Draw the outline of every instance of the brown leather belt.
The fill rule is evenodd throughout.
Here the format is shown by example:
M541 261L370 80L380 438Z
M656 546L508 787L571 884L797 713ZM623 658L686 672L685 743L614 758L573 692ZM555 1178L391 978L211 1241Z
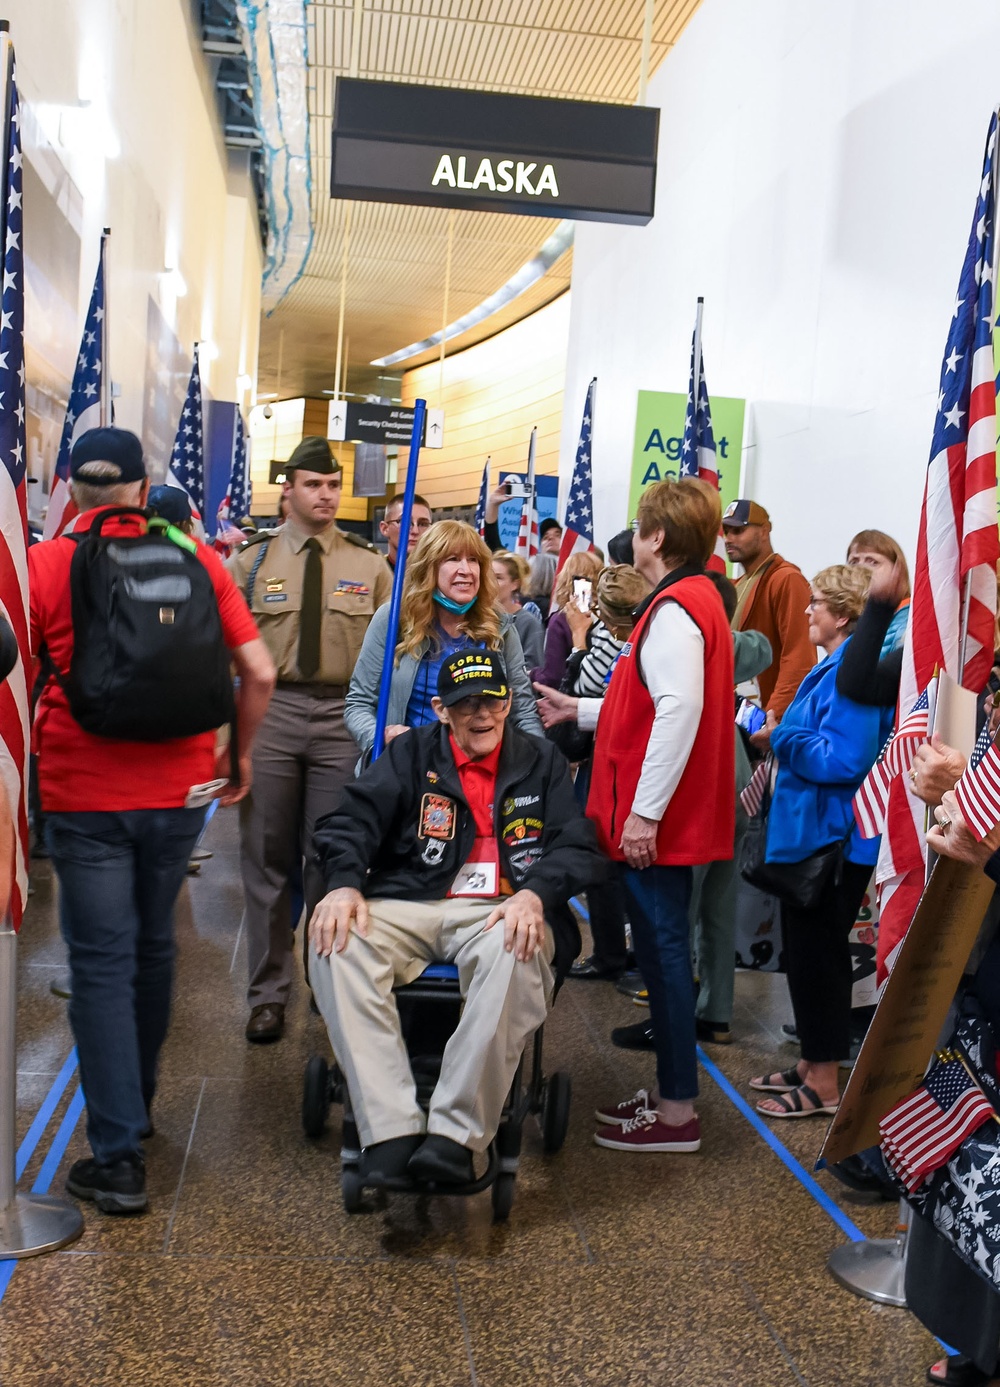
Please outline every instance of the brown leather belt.
M302 682L277 680L277 690L299 692L317 698L333 698L342 699L346 697L348 686L340 684L333 684L310 682Z

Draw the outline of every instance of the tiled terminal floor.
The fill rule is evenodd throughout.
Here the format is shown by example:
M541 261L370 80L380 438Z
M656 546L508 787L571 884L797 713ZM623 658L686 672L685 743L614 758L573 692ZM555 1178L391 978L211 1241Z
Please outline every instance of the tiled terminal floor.
M544 1159L534 1129L527 1133L510 1224L492 1226L488 1198L416 1201L397 1196L371 1214L347 1217L338 1194L338 1112L321 1142L306 1141L298 1117L304 1062L326 1038L300 987L290 1008L287 1038L270 1048L246 1045L235 816L217 814L205 838L214 855L182 895L178 910L179 967L175 1011L147 1155L151 1208L142 1220L109 1219L87 1207L85 1235L69 1249L0 1272L0 1384L4 1387L213 1387L224 1384L479 1387L636 1387L805 1384L814 1387L919 1384L937 1351L934 1341L906 1312L876 1306L840 1290L825 1271L826 1257L845 1237L707 1075L702 1096L703 1148L697 1156L626 1156L592 1146L592 1111L598 1101L629 1094L652 1073L646 1058L612 1048L609 1029L642 1015L607 984L567 983L546 1030L546 1068L570 1068L575 1088L570 1135L560 1155ZM19 1138L26 1132L71 1050L64 1005L49 990L64 964L48 862L39 862L20 951ZM780 978L743 974L738 980L737 1044L711 1055L742 1093L748 1076L792 1055L777 1040L788 1011ZM891 1234L895 1208L852 1204L828 1176L819 1182L869 1237ZM824 1132L822 1122L790 1122L777 1133L808 1169ZM73 1076L24 1174L23 1188L35 1181L78 1084ZM80 1121L54 1178L57 1193L69 1162L87 1151Z

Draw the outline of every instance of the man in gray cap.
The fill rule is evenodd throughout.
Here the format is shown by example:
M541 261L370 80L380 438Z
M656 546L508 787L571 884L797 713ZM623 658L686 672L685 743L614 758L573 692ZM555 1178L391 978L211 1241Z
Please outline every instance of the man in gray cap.
M301 880L308 915L323 894L323 883L314 859L312 837L315 820L333 809L357 759L357 748L343 721L344 698L371 616L391 595L391 574L384 560L370 544L334 525L342 494L342 471L324 437L305 437L287 463L283 494L289 508L284 525L250 539L229 561L230 571L244 595L277 668L278 686L254 748L252 790L241 807L241 859L245 896L244 925L247 938L250 1016L245 1037L254 1043L279 1040L293 973L293 890Z

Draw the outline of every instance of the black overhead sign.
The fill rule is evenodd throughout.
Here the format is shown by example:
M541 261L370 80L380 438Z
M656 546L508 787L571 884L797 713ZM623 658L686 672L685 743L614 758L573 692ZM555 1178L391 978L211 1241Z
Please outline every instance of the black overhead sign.
M410 445L414 415L414 408L398 405L384 405L377 403L345 403L340 400L332 400L329 405L327 435L329 439L382 444L389 446ZM444 417L441 410L429 410L426 414L422 446L441 447Z
M348 78L337 79L332 144L331 197L448 207L643 225L653 217L659 111L653 108L542 98Z

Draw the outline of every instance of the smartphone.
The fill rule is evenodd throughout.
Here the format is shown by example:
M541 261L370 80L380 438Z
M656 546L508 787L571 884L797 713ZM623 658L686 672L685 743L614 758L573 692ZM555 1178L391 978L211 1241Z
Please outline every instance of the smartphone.
M505 484L508 496L512 498L525 498L528 494L528 489L525 483L519 480L512 478L508 478Z
M576 606L581 612L586 613L590 611L592 598L592 583L590 579L584 578L573 578L573 599Z

